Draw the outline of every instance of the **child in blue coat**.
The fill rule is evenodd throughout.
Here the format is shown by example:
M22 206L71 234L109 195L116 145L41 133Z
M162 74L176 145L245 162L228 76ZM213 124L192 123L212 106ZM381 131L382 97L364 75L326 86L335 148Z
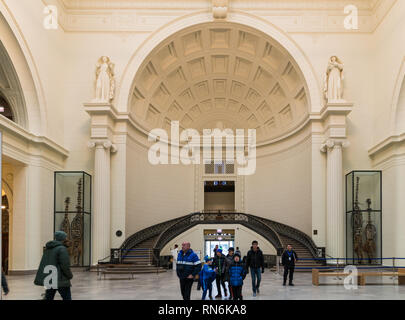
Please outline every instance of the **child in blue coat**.
M212 269L212 259L207 256L204 259L206 263L204 265L202 269L199 274L199 277L200 281L203 291L202 296L202 300L205 300L208 291L210 300L213 300L212 295L212 283L216 278L216 271Z
M242 294L243 280L245 279L246 275L246 269L244 264L242 263L241 258L239 253L235 253L233 262L230 265L228 270L228 274L229 284L232 291L232 294L233 300L243 300Z

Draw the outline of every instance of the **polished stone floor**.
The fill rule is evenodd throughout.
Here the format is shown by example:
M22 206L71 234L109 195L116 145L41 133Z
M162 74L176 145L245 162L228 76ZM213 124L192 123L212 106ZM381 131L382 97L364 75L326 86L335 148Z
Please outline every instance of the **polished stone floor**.
M246 278L243 292L244 300L252 299L263 300L274 299L278 300L287 299L295 300L308 299L336 299L340 300L371 299L384 299L405 300L405 286L398 286L394 284L394 280L388 278L382 279L372 279L373 284L353 290L346 290L342 284L344 280L324 279L320 280L323 285L316 287L311 285L311 273L295 273L295 287L282 286L281 275L267 270L263 275L260 295L254 298L251 291L251 279L249 274ZM138 299L143 300L172 300L181 298L178 281L174 272L170 270L166 273L137 275L134 280L98 280L95 272L75 272L72 284L72 295L74 300L116 300ZM3 299L8 300L31 300L40 299L44 289L33 285L34 275L29 276L9 276L8 280L11 292ZM201 291L197 291L195 283L192 292L192 299L201 299ZM216 287L214 281L214 296L216 293Z

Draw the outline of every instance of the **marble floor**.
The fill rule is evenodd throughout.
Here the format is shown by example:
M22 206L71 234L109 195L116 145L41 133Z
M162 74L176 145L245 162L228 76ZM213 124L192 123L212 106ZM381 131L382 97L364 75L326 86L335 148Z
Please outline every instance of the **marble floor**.
M316 287L311 285L311 273L295 273L295 287L282 286L281 275L267 270L263 275L260 294L253 298L251 290L251 279L249 275L246 277L243 292L244 299L269 300L281 300L285 299L292 300L315 299L359 300L376 299L405 300L405 286L396 286L391 278L372 280L374 284L352 290L345 289L341 281L330 279L325 283L325 279L321 280L323 285ZM75 272L72 284L72 295L74 300L126 300L130 299L141 300L173 300L181 298L178 280L174 272L170 270L165 273L136 275L135 280L97 280L96 272ZM33 300L40 299L44 289L33 284L34 275L25 276L8 276L10 291L8 296L3 296L3 300ZM195 283L192 292L192 299L201 299L201 291L197 291ZM214 296L216 293L216 287L214 281ZM384 281L379 286L378 283Z

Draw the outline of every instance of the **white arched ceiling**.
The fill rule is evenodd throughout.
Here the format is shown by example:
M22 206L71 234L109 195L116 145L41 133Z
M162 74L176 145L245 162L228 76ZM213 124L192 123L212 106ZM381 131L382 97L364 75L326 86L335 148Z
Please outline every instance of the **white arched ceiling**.
M170 121L179 120L181 128L194 128L200 131L204 128L214 128L219 121L225 128L257 128L257 142L269 141L293 131L307 119L310 111L305 81L301 71L289 53L277 42L262 32L240 24L226 22L222 23L214 22L193 26L175 33L159 44L145 59L136 73L130 104L130 115L142 128L148 131L154 128L163 128L170 132Z

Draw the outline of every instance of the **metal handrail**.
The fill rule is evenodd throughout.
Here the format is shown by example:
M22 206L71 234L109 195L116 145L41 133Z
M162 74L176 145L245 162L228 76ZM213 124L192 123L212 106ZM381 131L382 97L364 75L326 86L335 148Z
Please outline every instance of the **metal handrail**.
M293 239L301 243L306 246L314 257L317 257L317 250L318 248L311 238L306 234L303 232L299 230L284 224L270 220L262 217L258 217L263 221L266 221L274 226L275 232Z
M195 225L203 223L236 223L241 224L247 227L254 227L257 233L263 236L273 244L278 249L283 247L283 242L280 236L285 236L293 239L304 245L314 257L317 257L317 252L318 248L310 237L301 231L284 224L261 217L257 217L250 214L236 212L232 210L203 210L205 211L191 213L187 215L166 221L139 231L124 241L120 248L122 256L124 255L133 247L142 242L155 236L157 237L153 244L153 256L158 266L160 263L159 256L161 250L165 244L179 234L185 231ZM227 220L218 221L214 219L219 216L225 217ZM241 220L235 219L238 215L244 219ZM203 216L201 221L198 217Z
M154 249L158 250L160 251L164 245L178 234L185 231L190 228L204 221L204 223L210 223L218 221L206 219L209 217L215 215L210 213L195 212L185 217L177 223L170 226L159 236L155 243ZM229 219L231 220L221 221L223 223L238 223L246 226L247 227L252 227L252 222L255 226L255 230L267 239L277 248L281 247L281 241L277 234L271 227L266 224L263 224L260 220L253 216L243 213L238 213L232 212L236 218L236 214L237 215L246 217L247 219L243 220ZM200 215L204 216L202 220L200 220ZM193 216L199 219L192 220Z

